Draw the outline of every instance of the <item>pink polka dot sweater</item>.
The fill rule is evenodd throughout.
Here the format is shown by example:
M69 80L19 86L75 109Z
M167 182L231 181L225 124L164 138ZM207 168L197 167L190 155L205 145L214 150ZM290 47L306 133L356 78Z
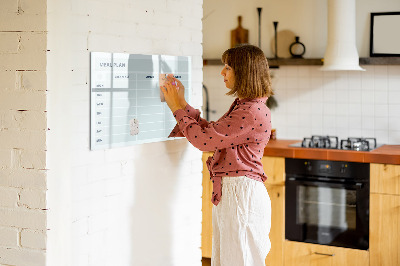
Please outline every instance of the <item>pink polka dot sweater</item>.
M249 99L242 99L236 98L228 111L217 122L209 122L200 117L200 111L188 105L184 109L180 109L174 112L174 116L178 123L172 131L169 137L186 137L191 144L202 151L214 151L214 155L208 158L207 163L213 185L213 193L211 201L214 205L218 205L221 199L221 181L224 176L245 176L263 182L267 179L261 161L264 150L270 138L271 122L270 111L266 105L267 96L263 98Z

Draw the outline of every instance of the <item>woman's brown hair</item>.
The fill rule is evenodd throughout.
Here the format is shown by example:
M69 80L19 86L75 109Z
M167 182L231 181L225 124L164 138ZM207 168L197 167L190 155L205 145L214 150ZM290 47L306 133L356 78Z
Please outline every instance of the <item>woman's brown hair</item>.
M235 83L234 88L229 91L226 95L233 95L240 98L250 98L252 99L262 97L268 97L273 95L269 70L268 62L262 50L255 46L251 45L241 45L234 48L231 48L225 51L222 56L222 62L233 69L235 76Z

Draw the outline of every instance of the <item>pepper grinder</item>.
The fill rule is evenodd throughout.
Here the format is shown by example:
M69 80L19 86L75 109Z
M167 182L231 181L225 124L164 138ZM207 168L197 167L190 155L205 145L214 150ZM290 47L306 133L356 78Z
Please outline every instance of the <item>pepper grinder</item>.
M259 24L258 41L258 45L261 50L261 14L262 8L258 7L260 8L257 8L258 12Z
M277 31L278 21L275 21L273 22L275 34L275 59L279 58L278 57L277 44Z

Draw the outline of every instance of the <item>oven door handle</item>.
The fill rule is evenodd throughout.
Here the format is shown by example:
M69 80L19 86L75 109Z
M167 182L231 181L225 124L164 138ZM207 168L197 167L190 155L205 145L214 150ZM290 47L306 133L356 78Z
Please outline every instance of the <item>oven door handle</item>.
M289 177L288 176L287 181L291 182L295 182L306 185L310 185L314 186L322 184L326 186L327 185L331 184L334 185L339 185L348 188L356 189L360 189L363 188L363 183L361 182L355 182L357 183L351 182L352 183L346 182L341 182L316 180L314 181L306 180L302 178L293 177Z
M333 256L331 257L335 256L334 252L333 254L323 253L318 252L314 252L313 254L318 255L329 256Z

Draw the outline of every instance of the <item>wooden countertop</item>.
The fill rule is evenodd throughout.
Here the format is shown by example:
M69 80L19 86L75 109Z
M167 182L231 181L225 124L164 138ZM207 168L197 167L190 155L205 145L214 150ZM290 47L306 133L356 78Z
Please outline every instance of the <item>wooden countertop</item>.
M270 140L264 151L264 156L271 156L291 158L311 159L322 160L347 161L356 162L374 163L395 164L400 164L400 145L384 145L378 148L368 152L362 151L340 150L310 148L290 147L289 145L302 141L300 140Z

